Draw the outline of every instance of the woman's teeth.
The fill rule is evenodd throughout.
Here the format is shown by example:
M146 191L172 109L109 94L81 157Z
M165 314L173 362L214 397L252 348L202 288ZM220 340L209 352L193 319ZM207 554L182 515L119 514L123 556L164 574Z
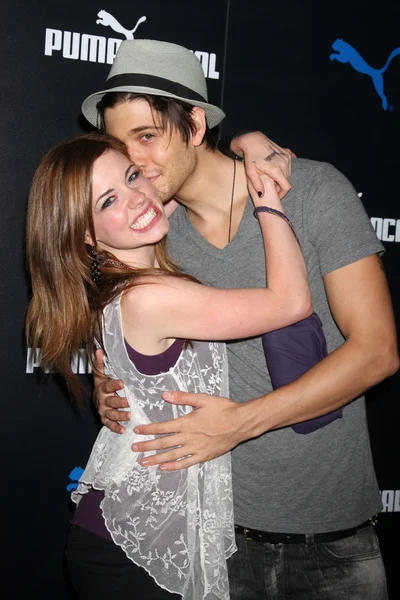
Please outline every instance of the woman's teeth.
M139 230L145 228L156 216L156 212L152 206L150 206L147 212L143 215L138 218L131 226L131 228L135 230Z

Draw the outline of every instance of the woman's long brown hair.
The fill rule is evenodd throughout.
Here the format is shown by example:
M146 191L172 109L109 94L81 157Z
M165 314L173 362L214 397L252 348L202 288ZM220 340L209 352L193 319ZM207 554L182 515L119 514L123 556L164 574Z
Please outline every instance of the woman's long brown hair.
M74 398L81 403L81 385L71 366L71 362L81 347L85 345L93 369L93 360L95 349L94 338L100 339L101 314L104 307L117 296L147 275L164 274L187 278L166 254L165 238L156 245L156 256L161 269L133 269L121 263L111 254L97 248L101 277L98 283L93 282L91 267L91 248L85 242L85 233L89 232L91 239L96 239L92 213L92 175L94 162L106 151L113 150L128 155L123 143L109 136L101 134L87 134L62 143L51 149L41 162L34 176L29 195L26 228L26 249L33 295L28 308L26 323L26 336L35 353L40 351L40 366L62 373Z

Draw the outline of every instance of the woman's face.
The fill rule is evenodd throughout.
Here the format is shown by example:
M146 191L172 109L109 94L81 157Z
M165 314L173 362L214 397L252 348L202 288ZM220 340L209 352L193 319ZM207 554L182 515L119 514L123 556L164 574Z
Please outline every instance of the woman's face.
M142 175L129 159L122 154L113 150L108 150L94 162L93 169L92 192L93 219L97 245L111 252L121 260L140 260L141 253L162 239L169 230L169 224L164 212L163 206L152 183Z

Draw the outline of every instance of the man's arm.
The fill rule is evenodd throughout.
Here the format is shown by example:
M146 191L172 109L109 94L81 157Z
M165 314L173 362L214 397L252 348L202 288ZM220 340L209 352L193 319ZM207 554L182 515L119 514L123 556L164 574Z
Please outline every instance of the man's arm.
M369 388L396 372L399 367L399 360L395 324L389 291L381 260L378 256L373 255L329 273L324 278L325 287L333 317L345 338L345 343L295 382L268 395L268 415L264 419L260 412L262 401L257 400L259 416L255 417L256 409L254 405L252 416L256 418L259 424L254 426L268 430L302 421L336 409L361 395Z
M399 366L396 334L391 301L387 283L380 259L375 254L327 274L323 279L332 313L337 324L346 339L342 345L296 381L258 399L242 404L219 398L175 392L163 397L174 403L192 405L196 409L191 413L174 421L136 427L135 431L142 434L175 434L169 437L136 444L133 450L141 452L178 446L171 450L141 460L143 465L162 464L162 470L177 470L215 457L228 451L241 442L271 430L313 418L336 409L362 394L369 388L395 372Z
M274 181L279 196L281 200L291 188L289 181L291 173L291 160L296 156L291 150L280 147L261 132L257 131L240 131L231 136L226 137L218 142L218 147L220 151L227 155L244 161L245 167L245 171L249 190L254 191L262 198L264 194L264 186L260 176L264 174L275 180Z

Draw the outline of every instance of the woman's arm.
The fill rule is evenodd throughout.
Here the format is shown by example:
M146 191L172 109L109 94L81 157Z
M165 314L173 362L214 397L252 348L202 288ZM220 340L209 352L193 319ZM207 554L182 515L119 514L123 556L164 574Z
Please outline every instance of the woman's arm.
M134 287L126 296L122 305L123 311L124 327L129 340L129 332L143 331L155 341L170 338L180 338L206 340L216 340L237 339L254 336L289 325L308 316L311 312L311 300L306 269L300 247L287 222L283 218L262 211L258 216L264 240L266 267L268 275L268 288L240 289L217 289L183 279L165 276L150 283ZM262 199L252 190L253 203L257 206L266 205L283 213L283 208L272 180L264 177L265 195Z

